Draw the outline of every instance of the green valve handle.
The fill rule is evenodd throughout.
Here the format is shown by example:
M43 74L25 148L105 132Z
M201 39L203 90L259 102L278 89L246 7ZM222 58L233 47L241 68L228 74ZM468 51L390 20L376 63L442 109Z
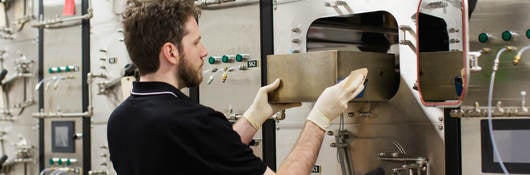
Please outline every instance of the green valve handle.
M54 162L53 158L50 158L49 160L49 164L52 165L54 165L55 162Z
M481 33L480 35L479 33L478 39L480 43L484 43L488 42L489 38L489 35L485 33Z
M502 39L505 41L511 41L513 39L513 35L511 31L504 31L502 34Z
M529 40L530 38L530 30L529 28L526 32L526 36Z
M241 62L245 60L246 59L248 59L248 55L246 54L237 54L236 56L236 60L237 62Z
M223 55L222 58L222 62L224 63L228 63L229 61L229 56L227 55Z
M210 64L214 64L218 62L218 58L216 58L212 56L208 58L209 65Z

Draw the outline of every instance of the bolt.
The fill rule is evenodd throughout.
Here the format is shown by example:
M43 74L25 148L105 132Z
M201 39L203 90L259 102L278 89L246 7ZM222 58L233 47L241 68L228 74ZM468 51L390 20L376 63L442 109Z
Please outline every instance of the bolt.
M438 124L438 129L441 130L445 129L444 128L444 127L441 123L439 126Z
M294 27L296 28L292 28L291 31L297 33L299 33L301 31L300 28Z

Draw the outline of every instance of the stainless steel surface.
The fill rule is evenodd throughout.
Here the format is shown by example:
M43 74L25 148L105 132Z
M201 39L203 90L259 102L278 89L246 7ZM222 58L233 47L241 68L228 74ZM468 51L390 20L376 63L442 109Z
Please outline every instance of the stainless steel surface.
M382 168L386 174L391 174L393 168L398 168L402 166L404 162L396 161L386 161L380 160L378 156L380 152L392 152L405 153L407 157L424 157L429 161L430 171L431 175L445 175L445 170L444 141L439 135L438 128L433 127L433 123L424 117L419 104L407 88L403 80L400 84L400 88L394 98L384 103L375 103L352 105L347 112L354 112L360 109L371 109L371 116L363 116L345 117L345 129L351 132L349 142L353 168L356 174L365 174L378 168ZM306 110L310 109L311 105L302 105L302 109L291 109L286 111L286 119L279 122L280 129L277 132L278 155L280 160L283 160L287 155L303 127L303 123L307 114ZM336 142L336 137L333 135L327 135L324 139L316 164L322 165L323 174L342 174L337 156L337 148L328 145ZM338 118L328 130L334 132L338 132L340 125ZM434 124L443 126L443 121ZM396 146L398 144L402 146Z
M273 92L269 97L272 102L279 103L309 101L315 101L323 90L328 87L335 84L346 77L352 71L359 68L367 67L369 71L367 78L367 85L363 96L352 101L363 102L381 102L386 101L392 98L396 92L399 85L399 74L395 71L396 63L394 54L389 54L370 52L364 52L342 51L330 50L332 51L322 51L293 54L275 55L269 55L267 58L267 82L271 83L277 78L281 79L282 83L277 91Z
M307 36L307 51L326 50L332 50L340 48L346 48L350 50L372 51L375 52L388 53L390 45L398 43L398 28L396 20L390 13L381 11L352 15L336 16L333 17L321 18L311 23ZM293 43L300 43L300 39L293 39Z
M429 161L430 173L434 175L445 175L445 165L443 133L443 121L437 120L444 115L436 108L426 108L419 103L418 93L411 88L417 79L417 60L416 53L408 47L398 45L398 41L407 39L415 46L415 27L411 27L412 32L399 32L396 39L384 53L395 54L398 59L400 80L396 95L386 102L372 103L352 103L348 111L354 117L346 117L345 128L353 133L353 139L350 143L350 148L353 166L356 174L365 174L379 170L383 170L387 174L391 174L393 169L402 167L402 162L389 162L378 160L377 155L381 152L395 152L399 150L395 145L397 142L403 146L406 153L411 157L426 157ZM315 50L314 44L321 44L309 41L307 37L313 32L309 30L315 21L325 18L352 16L384 11L389 13L395 21L397 26L415 26L414 21L411 17L415 15L418 7L418 1L370 0L349 0L341 1L342 5L334 6L326 6L324 1L290 1L289 3L279 4L274 11L274 40L275 54L288 54L297 51L302 53ZM301 131L307 115L313 106L313 103L302 103L301 107L287 110L285 119L279 122L279 128L277 132L277 161L279 166L291 150ZM321 166L321 175L342 174L338 161L336 148L327 146L336 141L334 136L325 136L316 164ZM341 29L335 31L345 31L325 38L350 38L354 42L357 35L347 33L350 31ZM331 43L325 48L334 49L346 45L341 43ZM332 127L328 129L334 131L338 129L338 120L333 122ZM349 45L344 49L353 50L361 50L356 46ZM351 26L349 22L345 22L344 26ZM358 24L359 20L350 23ZM309 79L304 76L299 79ZM291 42L298 38L298 42ZM382 44L378 41L373 44Z
M478 65L482 70L471 72L468 93L462 105L462 111L458 111L457 115L465 115L461 120L462 160L462 174L491 174L482 172L481 159L481 139L480 120L486 118L487 97L493 65L493 61L498 51L505 46L514 46L520 49L525 46L530 45L530 40L525 36L525 32L530 28L529 14L530 4L530 0L505 0L501 1L493 0L479 0L474 11L471 15L469 22L469 37L470 51L491 50L488 52L483 51L478 58ZM511 117L524 118L528 119L530 115L523 113L521 104L522 102L521 91L530 91L530 53L523 53L519 65L512 65L516 52L505 52L500 57L500 61L494 84L492 114L494 118L506 118ZM505 31L511 31L520 34L511 41L503 41L502 34ZM478 36L482 33L488 34L490 37L488 42L484 43L479 43ZM495 138L498 140L506 138ZM477 117L475 118L465 118L467 117Z
M0 69L6 69L8 72L1 89L0 93L6 97L6 101L0 98L0 133L3 133L1 138L4 147L0 153L2 155L7 155L8 159L2 168L2 173L9 175L29 175L38 174L38 134L36 124L38 123L31 117L31 113L38 110L36 103L25 103L32 100L36 101L38 98L33 88L37 82L38 68L37 60L38 56L36 40L38 35L36 30L27 25L26 16L32 15L31 7L35 7L39 2L28 0L25 7L23 0L16 1L10 1L10 8L6 11L10 24L10 35L0 31L0 50L4 50L6 54L0 55L0 58L4 58ZM23 70L17 68L17 62L22 61L24 56L26 61L34 61L29 65L27 74L22 74ZM9 35L12 39L8 40L2 37ZM24 14L24 9L29 10Z
M43 57L44 75L44 79L49 78L65 76L70 76L74 78L70 79L65 79L56 84L52 84L48 83L42 87L44 94L44 107L41 114L61 113L82 114L82 107L81 103L82 95L81 87L84 82L81 79L81 71L73 72L51 73L47 71L49 67L54 67L71 65L81 67L82 63L81 56L82 49L81 44L81 25L75 25L64 28L56 29L45 29L44 34L44 42L43 46L44 52ZM82 133L82 119L78 117L71 119L62 119L52 118L44 120L44 152L45 168L53 167L58 165L50 165L47 161L51 158L74 158L80 161L70 167L80 168L85 163L83 157L83 147L91 145L83 145L81 139L74 139L75 152L71 153L57 153L52 151L52 131L51 122L56 121L74 121L74 133ZM63 8L63 4L50 1L44 1L44 18L50 18L54 17L58 14L62 14ZM77 1L76 9L81 9L81 4ZM80 10L78 10L76 14L80 14ZM66 36L64 37L56 37L58 36Z
M470 72L470 85L463 106L472 106L476 101L482 106L487 105L487 96L493 64L493 60L497 52L504 46L513 46L521 48L530 44L530 40L526 38L525 33L530 27L528 8L530 10L530 1L526 0L506 0L502 1L488 0L480 0L471 16L469 23L469 37L470 51L477 51L487 47L492 50L488 53L483 53L478 59L478 63L482 70L477 72ZM526 52L522 54L521 64L515 65L512 64L516 52L506 52L500 56L500 62L496 77L493 102L502 101L504 106L520 106L520 90L530 90L530 59L530 53ZM512 41L506 42L502 40L501 33L508 30L520 34ZM480 33L487 33L495 37L486 43L479 43L478 38Z
M238 1L209 6L203 9L199 22L202 38L202 42L208 50L208 55L204 60L203 71L207 71L203 75L203 81L199 87L199 102L216 110L223 113L229 118L241 117L253 101L254 97L261 86L261 76L260 33L260 23L259 4L255 3L251 3L240 6L240 2L249 2L251 1ZM224 55L231 56L241 54L245 59L241 62L233 62L223 63L220 58ZM262 143L251 147L258 157L262 156ZM252 67L245 69L239 69L247 66L247 61L257 60L258 67ZM213 64L208 64L208 56L219 57L219 63ZM261 140L261 128L253 139ZM223 74L226 74L226 78L223 82ZM218 7L220 9L208 9ZM212 72L213 69L218 71Z
M428 101L433 101L458 100L459 97L456 92L455 77L462 77L463 72L462 67L463 52L459 51L439 51L437 52L423 52L419 53L419 77L420 75L419 87L423 100ZM457 64L450 64L455 63Z

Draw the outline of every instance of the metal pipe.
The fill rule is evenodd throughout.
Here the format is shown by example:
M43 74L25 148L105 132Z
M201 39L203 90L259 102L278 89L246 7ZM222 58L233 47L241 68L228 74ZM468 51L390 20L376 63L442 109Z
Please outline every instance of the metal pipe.
M86 112L78 113L71 113L53 112L42 112L34 113L33 112L32 117L37 118L67 118L86 117L90 117L93 115L92 108L91 106Z
M195 2L195 4L196 6L204 10L209 10L224 9L229 8L238 7L255 4L259 3L259 0L199 0Z
M92 86L93 78L98 77L103 75L101 74L94 74L88 73L87 79L88 87L89 106L86 112L80 112L82 113L76 112L71 113L53 112L45 112L41 111L37 113L33 113L31 117L38 118L66 118L87 117L92 117L93 115L93 101L92 97L93 93L92 90ZM37 89L41 86L37 85L36 89ZM38 84L42 84L41 82L45 81L43 80Z
M380 160L391 161L425 161L427 160L423 157L413 158L399 158L383 157L379 157Z
M344 175L354 175L354 170L352 166L352 164L349 147L350 146L347 140L348 135L349 135L348 131L344 129L344 116L342 112L340 116L340 121L339 130L337 136L335 136L336 139L337 155L339 159L339 163L341 167L342 173Z
M16 75L7 79L1 82L3 83L0 84L8 84L15 80L19 78L27 78L32 77L34 76L30 73L17 73Z
M49 28L47 29L56 28L61 28L56 26L56 25L61 24L65 22L75 21L80 20L88 20L92 18L93 16L93 9L91 8L89 8L87 14L79 16L67 17L56 17L55 19L47 20L39 19L38 23L37 24L33 24L32 27L39 28Z

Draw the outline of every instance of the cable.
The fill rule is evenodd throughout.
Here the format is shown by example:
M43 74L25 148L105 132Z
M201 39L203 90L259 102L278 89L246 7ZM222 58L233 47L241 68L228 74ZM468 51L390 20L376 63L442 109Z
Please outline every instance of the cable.
M501 48L503 49L499 50L494 61L490 84L488 95L488 105L487 109L488 119L489 130L491 142L495 156L496 156L501 167L505 175L509 175L509 173L507 170L501 157L496 143L493 131L492 122L492 115L491 111L492 105L492 97L495 78L495 75L498 68L500 55L508 49L506 48Z

